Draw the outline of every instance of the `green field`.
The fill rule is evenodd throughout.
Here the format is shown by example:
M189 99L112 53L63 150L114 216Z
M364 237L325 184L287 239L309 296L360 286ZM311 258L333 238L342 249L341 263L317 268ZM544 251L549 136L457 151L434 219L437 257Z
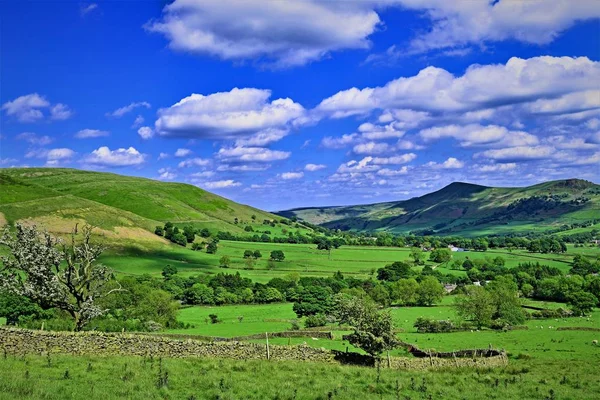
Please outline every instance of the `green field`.
M164 245L156 249L145 251L135 247L120 248L107 251L101 258L102 262L121 273L130 274L139 274L146 273L158 275L166 264L177 266L182 275L205 274L212 274L220 272L237 272L258 282L265 282L274 277L281 277L291 272L296 272L303 276L330 276L337 271L363 278L370 276L379 268L396 261L409 261L410 248L354 246L343 246L330 252L317 250L315 245L264 243L221 241L216 255L203 252L195 252L189 249L174 245ZM570 268L570 264L575 254L585 254L592 257L600 255L600 248L575 248L571 246L566 254L546 254L532 253L522 250L489 250L485 252L453 252L453 259L463 260L468 257L474 259L499 256L505 259L507 267L513 267L523 262L537 262L556 267L566 273ZM253 270L247 270L243 256L244 250L260 250L263 257L256 262ZM267 261L272 250L283 250L286 257L284 261L275 263L275 267L269 271ZM451 270L445 265L439 265L427 261L428 265L438 268L442 273L465 274L460 270ZM219 268L219 259L224 255L230 256L231 264L229 269Z
M46 357L28 356L3 358L0 373L0 399L50 399L54 400L81 399L259 399L442 399L593 399L600 390L600 380L596 371L587 361L573 361L565 370L563 360L511 360L509 366L493 370L479 371L467 368L436 371L403 371L347 366L301 362L238 361L212 359L162 359L162 370L168 372L168 386L158 387L159 361L132 357L52 356L49 367Z

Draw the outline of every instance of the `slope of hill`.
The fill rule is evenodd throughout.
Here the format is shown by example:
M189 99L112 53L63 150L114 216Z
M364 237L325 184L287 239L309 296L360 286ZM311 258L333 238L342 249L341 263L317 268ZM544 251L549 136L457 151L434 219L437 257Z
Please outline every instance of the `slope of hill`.
M416 232L445 235L453 234L468 235L480 235L521 231L557 229L564 225L600 219L600 185L577 179L547 182L529 187L515 188L495 188L459 182L453 183L435 192L403 201L352 206L301 208L276 213L286 217L296 217L302 220L334 229L365 231L388 231L398 233Z
M170 221L180 225L187 224L216 231L221 230L237 234L244 233L243 226L234 223L235 217L240 221L250 222L254 214L258 225L265 219L274 219L275 215L231 201L188 184L161 182L143 178L123 176L114 174L57 168L27 168L23 169L0 169L0 221L5 220L10 223L21 220L34 221L52 232L62 233L69 232L76 222L88 222L102 229L106 235L118 238L132 238L152 240L161 240L153 232L155 226Z

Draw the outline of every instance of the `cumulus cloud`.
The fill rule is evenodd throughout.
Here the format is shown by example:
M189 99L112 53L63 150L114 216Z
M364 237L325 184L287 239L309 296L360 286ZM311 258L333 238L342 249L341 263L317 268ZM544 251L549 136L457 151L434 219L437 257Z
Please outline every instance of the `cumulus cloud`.
M119 118L139 107L144 107L148 109L151 108L151 104L145 101L141 101L143 102L136 102L130 103L130 104L119 108L113 111L106 114L106 116Z
M68 148L55 148L53 149L42 149L32 150L28 152L25 156L27 158L35 158L46 159L46 166L54 166L58 165L62 162L70 160L76 153L72 150Z
M488 150L481 152L475 154L475 157L479 157L486 158L498 161L520 161L544 159L550 157L555 151L555 147L544 145L540 145L538 146L522 146Z
M142 139L146 140L151 139L154 135L154 131L152 128L145 126L141 127L140 127L137 132Z
M399 169L395 170L387 168L383 168L376 172L379 175L388 177L392 177L400 175L405 175L409 172L409 168L408 166L404 166Z
M2 108L8 116L16 118L19 122L28 123L39 121L45 118L44 110L49 111L49 118L56 120L64 120L72 117L72 112L66 104L58 103L53 105L44 97L36 93L25 95L3 104Z
M181 161L178 165L179 168L196 167L201 167L206 166L210 164L210 160L196 157L197 158L192 158Z
M141 153L133 147L126 148L119 148L115 150L110 150L110 148L106 146L102 146L92 152L81 161L87 164L108 167L120 167L140 165L145 162L146 155Z
M286 180L293 180L302 178L304 175L304 173L302 172L286 172L278 175L281 179Z
M178 148L175 153L175 157L185 157L193 153L192 152L190 149L182 148Z
M272 91L252 88L235 88L228 92L219 92L208 95L192 94L170 107L158 110L159 117L155 123L155 129L158 134L165 137L176 137L210 139L244 139L247 145L263 145L278 140L285 135L292 124L306 113L304 108L299 104L288 98L269 101Z
M476 169L481 172L506 172L514 170L518 167L516 163L498 163L496 164L482 165L476 166Z
M84 129L79 131L75 134L75 138L81 139L94 138L110 136L108 131L99 130L95 129Z
M237 146L235 147L221 148L216 155L218 159L224 162L269 162L283 160L289 158L292 152L290 152L275 150L259 147L247 147Z
M382 142L376 143L378 142L372 142L362 143L354 146L352 151L356 154L367 154L371 155L387 153L391 150L391 146L386 143Z
M271 128L257 133L247 138L239 139L235 142L237 146L266 146L272 143L280 140L288 134L290 130L284 129Z
M162 168L158 170L159 175L158 179L161 180L174 180L177 176L177 174L172 171L168 168Z
M234 172L251 172L264 171L270 168L271 166L270 164L258 163L250 163L248 164L222 164L217 167L217 171L221 172L225 171Z
M51 119L56 120L65 120L70 118L73 114L72 110L66 105L61 103L57 103L59 104L56 104L50 108L50 115Z
M393 109L410 109L417 112L453 112L457 113L487 109L504 105L525 103L542 99L551 99L572 93L589 90L589 82L600 81L600 64L585 57L574 58L542 56L526 59L512 57L506 64L484 65L471 65L462 76L458 77L441 68L427 67L414 76L398 78L380 87L359 89L355 88L341 91L323 100L316 108L315 112L335 118L357 115L364 115L376 109L386 110Z
M321 170L327 167L323 164L318 164L308 163L310 164L306 164L304 168L306 171L313 172Z
M230 179L231 180L221 180L217 181L205 182L200 185L208 189L220 189L232 187L236 187L241 186L241 183Z
M540 45L550 43L577 21L591 19L600 17L600 10L595 0L581 0L574 2L567 0L539 0L517 1L506 0L492 1L465 1L425 0L398 0L399 4L409 9L423 11L433 24L427 32L413 39L410 46L413 51L421 52L433 50L468 46L472 44L481 45L481 43L508 40L513 40Z
M322 139L321 144L322 147L330 149L340 149L348 146L349 145L357 142L360 136L354 132L353 134L346 134L339 137L335 137L327 136Z
M40 136L32 132L24 132L17 135L15 139L25 141L32 145L37 146L45 146L51 143L54 139L49 136L45 135L44 136Z
M257 0L231 2L224 8L222 3L216 0L176 0L164 8L162 18L148 22L145 27L148 31L162 33L169 40L169 47L174 50L213 56L228 60L239 60L256 59L280 67L302 65L322 58L331 52L346 49L367 49L370 44L367 38L374 32L380 22L379 16L372 8L371 2L324 2L316 0L268 2Z
M536 136L522 131L511 131L504 127L496 125L483 126L478 124L472 124L464 126L454 125L439 126L421 130L418 135L426 141L432 141L447 138L457 139L462 147L486 146L504 147L511 146L525 146L536 145L540 142Z

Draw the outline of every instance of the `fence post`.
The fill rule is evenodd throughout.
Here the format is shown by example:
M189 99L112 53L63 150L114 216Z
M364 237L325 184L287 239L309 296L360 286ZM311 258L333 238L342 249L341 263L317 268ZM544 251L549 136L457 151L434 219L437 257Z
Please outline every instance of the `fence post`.
M266 340L266 346L267 356L267 360L270 360L270 352L269 347L268 334L269 333L265 332Z
M388 368L391 368L391 362L389 350L387 352L387 360Z

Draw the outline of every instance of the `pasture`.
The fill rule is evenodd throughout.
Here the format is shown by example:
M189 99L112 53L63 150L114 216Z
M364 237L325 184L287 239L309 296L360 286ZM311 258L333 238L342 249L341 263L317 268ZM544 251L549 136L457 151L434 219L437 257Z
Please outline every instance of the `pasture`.
M294 271L302 276L330 276L337 271L361 278L373 276L377 269L396 261L409 261L410 248L363 246L344 246L330 251L318 250L314 244L292 244L219 241L217 254L212 254L168 244L160 245L151 250L146 250L136 247L113 248L102 255L100 261L120 273L129 274L145 274L158 275L167 264L177 266L181 275L210 274L239 271L241 275L263 283L274 277L281 277ZM576 248L570 245L566 254L547 254L531 253L524 250L492 249L485 252L452 252L453 260L476 259L488 257L493 258L499 256L505 259L505 265L510 268L524 262L537 262L559 268L564 272L568 271L574 255L579 254L594 257L600 256L600 248ZM252 270L247 269L243 255L245 250L259 250L263 256L255 262ZM282 250L285 255L285 261L273 263L273 268L269 269L268 258L272 250ZM442 273L465 274L463 270L451 270L448 264L437 264L426 260L426 264L439 269ZM219 268L219 260L225 254L232 260L228 270Z

